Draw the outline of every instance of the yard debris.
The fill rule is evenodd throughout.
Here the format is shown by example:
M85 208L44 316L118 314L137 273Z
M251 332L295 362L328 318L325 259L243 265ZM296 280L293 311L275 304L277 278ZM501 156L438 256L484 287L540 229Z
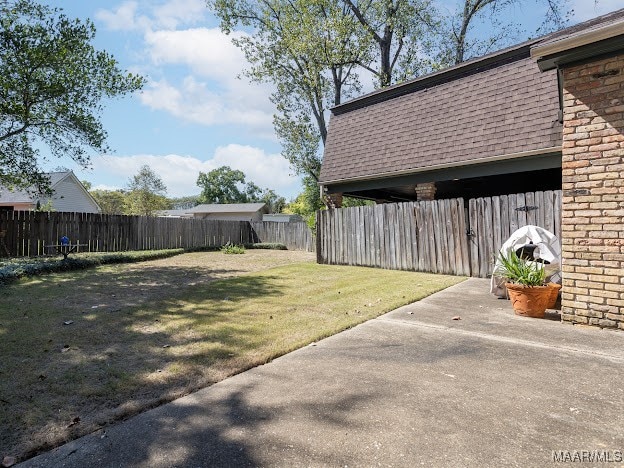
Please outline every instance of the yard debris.
M2 462L2 467L7 468L12 466L16 464L16 457L12 456L4 456Z
M452 317L452 320L461 320L461 317L459 316L456 316Z
M163 348L168 348L171 346L168 344L166 344L161 347Z
M66 325L70 325L74 323L74 321L72 320L66 320L68 321L64 321L63 324Z
M409 315L413 315L415 313L413 311L409 311L408 313Z
M72 419L72 422L66 427L70 428L80 423L80 417L76 417Z
M61 353L64 353L70 350L71 349L69 345L64 345L62 349L61 348Z
M273 316L271 315L270 314L269 319L273 319Z

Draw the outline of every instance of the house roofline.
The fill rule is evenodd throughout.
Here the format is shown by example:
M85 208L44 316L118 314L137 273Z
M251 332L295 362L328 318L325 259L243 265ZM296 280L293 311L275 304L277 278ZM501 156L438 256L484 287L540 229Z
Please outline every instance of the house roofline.
M624 23L619 22L617 23L608 25L603 27L577 34L564 37L560 39L549 42L542 45L538 44L531 48L531 58L541 58L580 47L624 34Z
M505 64L514 62L530 56L530 47L540 40L534 39L510 47L484 56L472 59L462 63L415 79L378 90L330 108L333 115L339 115L374 104L449 82Z
M451 162L428 166L420 168L397 171L379 173L371 175L325 181L319 181L318 186L326 186L334 184L342 184L352 182L357 182L373 180L381 178L396 177L407 175L439 170L454 167L461 167L493 162L517 159L525 157L559 153L563 150L561 146L551 147L502 155L480 158L462 162Z

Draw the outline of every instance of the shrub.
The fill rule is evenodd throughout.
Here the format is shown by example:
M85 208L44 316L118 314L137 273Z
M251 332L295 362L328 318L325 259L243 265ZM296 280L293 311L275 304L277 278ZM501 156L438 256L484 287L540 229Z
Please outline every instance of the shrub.
M119 252L109 253L88 253L69 256L67 259L43 257L13 259L0 262L0 283L5 283L26 276L31 276L55 272L84 269L106 264L129 263L165 258L184 253L184 249L166 249L168 250Z
M253 243L251 244L245 244L245 247L249 249L258 249L279 250L287 250L287 246L281 243Z
M221 252L225 254L244 254L245 250L244 246L240 245L232 244L228 242L228 243L221 248Z

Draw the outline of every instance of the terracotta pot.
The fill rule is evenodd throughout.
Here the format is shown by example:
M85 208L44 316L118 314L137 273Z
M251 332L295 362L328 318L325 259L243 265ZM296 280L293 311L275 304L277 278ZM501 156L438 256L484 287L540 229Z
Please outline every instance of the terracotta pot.
M512 283L506 283L505 286L507 287L514 312L518 315L537 318L543 318L546 310L552 289L547 286L536 286L530 287Z
M551 309L555 308L558 296L559 290L561 289L561 285L556 283L550 283L546 284L550 288L550 292L549 299L547 305L547 309Z

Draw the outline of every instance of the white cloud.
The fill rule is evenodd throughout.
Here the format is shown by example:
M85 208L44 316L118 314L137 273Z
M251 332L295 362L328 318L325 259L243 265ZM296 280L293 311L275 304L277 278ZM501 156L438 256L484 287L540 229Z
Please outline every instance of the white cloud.
M244 125L256 130L256 133L265 134L272 134L272 114L262 109L255 108L234 95L229 89L220 94L211 91L205 82L200 82L191 76L187 76L179 88L172 85L166 80L152 82L139 96L142 103L152 109L159 110L164 110L181 119L205 125L229 124Z
M246 61L242 51L232 43L232 39L243 37L244 33L234 32L229 36L224 34L217 28L194 28L179 31L163 30L146 33L145 40L148 50L153 62L157 65L185 65L195 72L205 77L224 80L233 80L242 71Z
M163 156L145 154L126 156L103 155L92 159L92 170L87 174L80 174L78 178L93 181L94 187L125 187L130 177L137 173L141 166L146 164L160 176L167 187L169 196L182 196L196 194L201 191L195 184L200 171L207 172L225 165L244 172L248 181L252 181L262 188L269 188L287 197L292 197L299 191L299 178L290 175L288 162L277 154L267 154L264 150L249 146L231 144L226 146L217 148L211 160L202 161L196 157L171 154Z
M139 30L148 31L152 29L174 29L181 25L188 24L196 24L206 16L207 6L203 0L170 0L152 8L151 11L141 14L140 12L142 4L133 0L122 3L115 8L109 10L105 9L96 10L95 18L103 23L109 30Z
M574 10L574 18L579 22L588 20L593 18L619 9L624 8L624 0L600 0L596 2L593 0L572 0L571 5Z
M137 13L138 3L135 1L129 1L119 5L116 9L110 10L98 9L95 14L95 18L103 23L109 30L132 30L139 27Z
M193 74L175 83L168 79L155 80L140 95L141 102L152 109L166 111L179 118L205 125L227 124L242 125L251 128L256 135L275 139L272 126L272 118L274 108L269 99L271 88L265 85L252 84L243 79L238 78L242 73L246 63L243 53L231 43L231 38L215 28L195 28L181 31L158 31L146 33L145 39L149 56L154 64L161 67L179 65L187 67ZM232 37L243 37L243 32L233 32Z
M154 9L154 21L157 26L168 29L174 29L181 24L194 24L201 20L205 15L207 11L207 6L204 0L170 0Z

